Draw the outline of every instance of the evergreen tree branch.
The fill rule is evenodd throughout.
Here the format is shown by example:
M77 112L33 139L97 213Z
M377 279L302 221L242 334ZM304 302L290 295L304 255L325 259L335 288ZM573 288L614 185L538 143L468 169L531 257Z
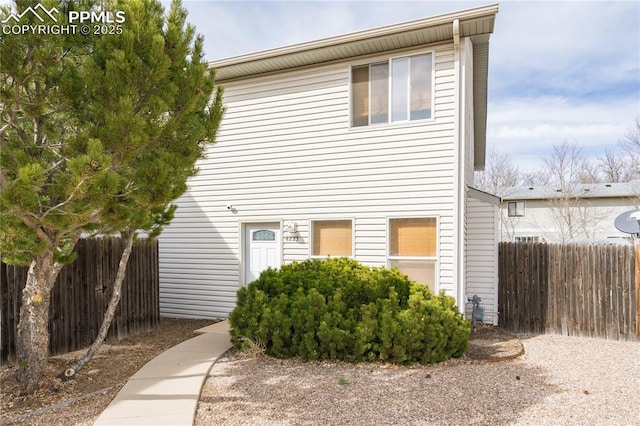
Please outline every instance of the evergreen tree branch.
M24 224L35 232L39 240L46 243L50 243L52 240L42 227L38 225L38 223L30 218L28 214L23 212L18 212L17 215Z
M26 388L36 388L48 355L48 310L51 288L49 279L57 272L58 265L73 261L71 249L79 237L97 233L107 234L117 230L146 230L152 237L171 221L174 209L172 202L187 189L186 180L196 173L195 163L202 155L204 145L213 143L223 112L221 92L201 55L201 40L193 44L193 28L188 27L179 1L173 1L171 20L157 1L122 0L119 5L128 17L124 26L133 43L126 37L36 37L26 40L11 34L3 35L3 57L10 58L3 67L0 82L4 101L0 107L0 143L2 147L0 182L2 212L0 249L4 260L23 264L36 263L29 276L32 294L43 301L33 315L19 317L21 336L37 336L38 344L21 337L17 355L27 363L21 381ZM125 261L118 269L118 275L124 276ZM113 299L111 315L118 302ZM79 1L78 8L90 7Z
M0 166L0 192L5 188L9 185L7 178L2 168Z
M0 127L0 137L12 126L13 122L12 121L8 121L4 126Z
M55 211L60 210L64 207L70 204L74 199L79 191L86 181L86 179L82 179L76 186L72 192L65 201L61 202L56 205L51 207L40 216L41 219L43 219L50 214Z

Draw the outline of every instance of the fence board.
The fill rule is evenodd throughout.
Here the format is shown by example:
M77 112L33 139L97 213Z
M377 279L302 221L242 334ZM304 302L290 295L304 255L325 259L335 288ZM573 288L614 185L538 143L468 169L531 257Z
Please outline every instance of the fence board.
M76 246L77 260L62 269L54 286L51 297L49 329L50 333L50 351L52 355L80 349L90 345L97 335L111 295L120 257L124 247L124 241L117 238L81 239ZM134 245L123 284L123 295L107 337L108 342L155 328L159 320L158 241L151 243L138 243ZM23 287L26 281L27 268L1 263L0 268L0 358L2 362L15 360L15 337Z
M620 340L636 340L640 335L640 317L638 313L640 278L639 266L640 244L636 247L621 245L597 245L526 243L501 242L499 248L499 322L501 326L512 331L532 333L549 333L597 337Z
M630 314L632 317L634 310L636 316L635 320L636 328L636 337L640 342L640 242L636 242L635 255L635 302L630 310ZM633 295L630 299L631 299L633 303Z

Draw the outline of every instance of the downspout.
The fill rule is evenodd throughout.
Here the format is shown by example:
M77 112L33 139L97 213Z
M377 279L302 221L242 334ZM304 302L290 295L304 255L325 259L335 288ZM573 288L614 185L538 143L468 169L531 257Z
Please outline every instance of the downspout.
M458 54L459 52L460 39L459 30L459 19L455 19L453 22L453 31L454 45L454 49L458 49Z
M464 146L464 134L462 130L464 113L464 102L462 98L465 93L462 86L464 82L462 74L459 19L455 19L452 24L454 47L454 97L455 101L454 118L454 185L456 193L454 199L454 227L456 238L454 245L454 257L453 280L456 301L459 310L464 316L466 299L464 292L464 255L465 249L464 220L464 212L465 204L464 199L466 195L465 186L465 172L466 150Z

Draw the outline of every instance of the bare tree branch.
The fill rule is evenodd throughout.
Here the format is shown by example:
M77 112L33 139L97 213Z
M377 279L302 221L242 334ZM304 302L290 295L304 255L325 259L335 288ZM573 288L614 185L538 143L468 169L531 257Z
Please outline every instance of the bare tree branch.
M508 155L504 153L498 154L494 146L489 151L484 171L475 173L474 179L474 183L478 188L493 194L501 193L501 188L517 186L521 183L521 174Z

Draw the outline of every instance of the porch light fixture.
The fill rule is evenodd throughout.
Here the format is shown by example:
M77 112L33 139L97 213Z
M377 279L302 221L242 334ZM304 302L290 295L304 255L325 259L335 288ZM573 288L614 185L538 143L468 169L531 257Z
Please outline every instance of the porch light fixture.
M284 239L287 241L298 241L299 237L299 234L297 228L297 223L293 222L286 222L284 225L283 229Z

